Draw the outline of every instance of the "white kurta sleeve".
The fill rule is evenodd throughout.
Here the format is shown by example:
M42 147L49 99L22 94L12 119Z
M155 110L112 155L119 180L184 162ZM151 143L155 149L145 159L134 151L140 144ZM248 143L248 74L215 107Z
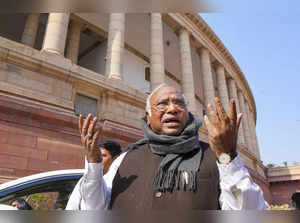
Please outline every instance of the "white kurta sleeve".
M106 201L108 193L107 192L107 187L103 177L102 163L88 163L87 167L87 171L84 175L82 179L82 183L80 185L80 189L79 187L82 197L82 203L81 210L103 210L107 209L108 205Z
M66 207L65 210L80 210L82 198L80 192L80 185L82 182L83 177L77 183L72 192L70 196Z
M220 164L217 162L218 167L220 176L220 184L221 192L219 200L220 204L222 210L246 210L244 209L253 210L265 210L266 208L263 193L259 186L253 182L250 175L248 171L244 166L242 161L239 155L231 162L227 165Z
M110 195L107 188L106 183L103 177L102 163L88 163L86 160L85 165L85 172L82 178L78 182L73 191L71 195L67 205L66 210L103 210L107 209L108 205L107 199Z

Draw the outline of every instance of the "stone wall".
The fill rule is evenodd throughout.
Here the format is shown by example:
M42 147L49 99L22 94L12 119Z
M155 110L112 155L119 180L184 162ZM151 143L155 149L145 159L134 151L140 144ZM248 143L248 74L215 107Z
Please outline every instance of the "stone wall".
M83 166L83 150L81 146L77 129L77 121L76 117L72 116L65 111L57 109L52 109L36 101L33 103L25 98L22 98L1 92L0 97L0 149L0 161L1 165L0 170L0 182L40 172L63 169L80 168Z
M84 150L81 145L80 138L77 125L78 119L73 112L65 109L59 109L40 102L5 93L1 91L0 96L0 164L0 183L17 178L40 172L55 170L66 169L83 168ZM104 125L102 134L99 140L112 139L116 139L125 148L131 143L142 137L140 130L133 127L118 123L116 117L114 121L104 120ZM128 114L115 112L115 117L120 116L120 119L138 119L132 115L138 112L132 110L128 104L124 103L121 106L119 101L120 111L128 112Z
M291 197L296 191L300 189L300 180L296 180L292 181L277 182L273 182L270 184L270 188L272 196L272 204L277 205L287 204L291 205Z

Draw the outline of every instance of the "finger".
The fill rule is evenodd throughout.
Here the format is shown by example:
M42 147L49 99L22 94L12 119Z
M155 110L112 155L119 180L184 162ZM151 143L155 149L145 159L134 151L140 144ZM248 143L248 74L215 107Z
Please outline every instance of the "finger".
M208 131L210 131L210 130L212 127L212 125L208 117L207 116L206 114L204 117L204 121Z
M95 148L95 146L98 142L98 138L99 140L101 130L99 129L98 129L93 136L92 141L92 146L91 144L92 148Z
M219 98L215 97L217 98L214 98L214 99L216 106L216 110L218 114L220 120L224 120L226 122L230 121L229 120L229 119L225 111L221 102Z
M207 108L208 108L210 115L210 116L212 119L213 124L215 124L219 122L219 119L217 114L211 104L208 104Z
M243 115L242 113L239 113L237 119L237 130L238 130L241 123L241 122Z
M90 138L86 135L87 136L82 136L82 143L86 149L89 148L87 147L90 139Z
M79 120L79 129L81 135L82 133L83 119L83 117L80 113Z
M88 131L88 135L89 133L92 137L94 130L95 126L98 120L97 116L96 118L95 116L94 118L89 126Z
M87 137L86 143L86 147L89 152L92 148L92 143L93 143L92 139L88 138Z
M236 105L234 99L231 99L230 101L230 105L229 118L232 123L233 126L236 126L237 116L236 109Z
M240 125L241 123L242 117L242 113L239 113L237 119L237 124L234 130L235 131L234 133L235 137L233 137L233 144L236 148L237 141L238 139L238 134Z
M90 113L87 118L85 120L83 126L82 135L85 137L87 133L88 128L90 124L90 119L91 121L92 116Z

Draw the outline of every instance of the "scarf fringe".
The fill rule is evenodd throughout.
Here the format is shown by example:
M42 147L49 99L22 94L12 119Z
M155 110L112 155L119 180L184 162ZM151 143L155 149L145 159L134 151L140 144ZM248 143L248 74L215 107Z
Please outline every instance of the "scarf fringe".
M167 192L165 191L172 192L174 189L186 191L188 190L192 192L196 192L197 188L197 181L196 183L197 176L197 172L193 171L176 171L178 170L165 171L160 168L157 173L154 179L154 185L157 190L163 192ZM188 174L188 183L187 185L183 176L183 172Z

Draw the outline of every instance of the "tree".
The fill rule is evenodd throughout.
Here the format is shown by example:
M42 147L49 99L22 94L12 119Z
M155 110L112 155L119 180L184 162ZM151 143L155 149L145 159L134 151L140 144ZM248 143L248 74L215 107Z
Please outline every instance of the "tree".
M272 168L276 167L276 165L272 163L270 163L265 166L268 168Z

